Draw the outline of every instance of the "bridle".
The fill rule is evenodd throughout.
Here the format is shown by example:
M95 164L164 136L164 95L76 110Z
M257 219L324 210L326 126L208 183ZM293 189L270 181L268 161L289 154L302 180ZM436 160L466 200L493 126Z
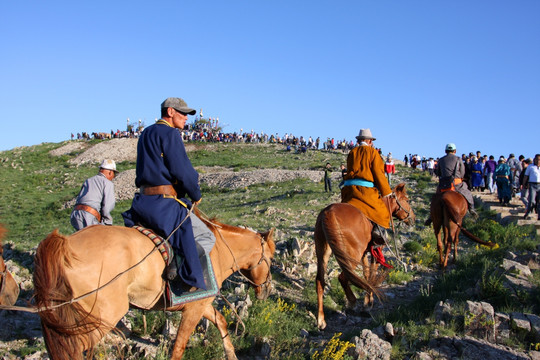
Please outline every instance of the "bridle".
M271 260L265 255L264 250L264 245L266 242L263 237L259 234L258 235L261 241L261 257L256 265L250 267L250 268L243 270L246 271L252 271L264 262L266 263L268 267L268 271L267 276L264 282L260 284L256 284L245 275L242 272L242 270L239 271L242 276L251 284L255 287L262 287L266 285L267 284L271 284L272 279L271 274ZM233 256L234 258L234 253ZM236 264L236 259L235 262Z
M404 219L399 219L400 222L404 222L410 218L411 216L411 212L404 207L399 200L396 193L392 193L392 195L395 199L398 206L398 208L395 212L397 216L398 211L399 212L402 211L406 213L406 217L402 218Z
M261 256L257 264L247 269L241 269L236 260L234 253L223 236L217 225L216 229L219 234L221 239L227 247L233 258L234 263L232 267L233 272L239 272L242 277L249 282L252 286L257 287L261 287L271 284L272 279L271 274L271 260L266 257L264 250L264 246L266 242L263 237L259 234L256 235L260 238L261 250ZM260 266L264 261L268 267L268 273L266 278L264 282L260 284L254 282L245 275L244 276L243 271L251 271Z

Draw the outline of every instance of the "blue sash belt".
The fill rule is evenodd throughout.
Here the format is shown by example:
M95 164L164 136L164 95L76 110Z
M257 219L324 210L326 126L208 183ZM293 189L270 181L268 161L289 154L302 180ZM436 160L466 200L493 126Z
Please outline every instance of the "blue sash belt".
M345 180L343 185L346 186L353 186L351 185L367 187L369 188L374 187L374 183L363 179L349 179Z

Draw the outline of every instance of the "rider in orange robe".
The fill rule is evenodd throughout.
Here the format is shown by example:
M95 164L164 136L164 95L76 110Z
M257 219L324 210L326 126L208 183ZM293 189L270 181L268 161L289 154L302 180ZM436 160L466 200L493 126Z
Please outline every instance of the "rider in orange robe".
M351 150L347 159L347 174L345 177L345 185L341 191L342 201L351 204L357 208L373 222L385 228L389 228L390 216L388 208L383 199L383 198L393 194L384 172L384 164L382 158L376 149L372 146L374 138L372 137L370 129L361 129L357 140L360 145ZM346 180L353 180L349 182Z

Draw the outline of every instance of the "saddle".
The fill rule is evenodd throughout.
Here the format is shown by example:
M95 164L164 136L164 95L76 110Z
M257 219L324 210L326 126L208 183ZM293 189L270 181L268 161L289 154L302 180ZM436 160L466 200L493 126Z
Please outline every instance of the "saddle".
M461 178L448 177L446 178L441 178L439 184L438 191L441 192L452 191L456 191L455 186L463 182Z
M165 293L167 302L167 306L178 306L190 302L216 296L219 290L210 258L198 244L196 244L198 249L199 257L203 271L204 279L207 290L200 289L190 292L185 290L184 283L177 281L171 282L165 280ZM157 248L165 262L165 266L169 265L174 256L178 265L182 263L183 259L179 254L175 254L169 242L164 239L153 231L140 225L132 226L151 240Z

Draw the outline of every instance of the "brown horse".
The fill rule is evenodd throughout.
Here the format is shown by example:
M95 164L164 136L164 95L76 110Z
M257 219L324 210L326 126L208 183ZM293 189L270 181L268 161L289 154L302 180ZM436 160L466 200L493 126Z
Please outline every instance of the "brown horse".
M10 306L14 305L17 300L19 293L19 288L12 276L8 271L5 263L3 257L3 248L1 240L6 232L5 228L0 225L0 305L6 306Z
M345 203L335 203L322 210L317 219L315 229L315 242L318 268L317 266L316 287L318 299L318 316L317 320L319 329L323 329L327 326L324 319L323 298L325 283L324 278L330 256L333 253L342 271L338 277L346 295L348 307L353 307L356 302L356 298L350 287L350 283L367 291L363 304L367 305L373 303L373 294L379 296L378 286L384 279L377 276L378 264L372 260L370 267L368 259L369 248L373 224L364 214L352 205ZM415 216L409 204L404 183L400 183L394 190L394 194L390 198L390 213L397 218L409 224L414 224ZM356 270L359 264L362 264L364 278L356 274Z
M433 196L431 204L431 214L432 224L437 241L437 246L439 254L439 264L442 269L446 268L450 252L453 244L454 250L454 256L453 261L457 261L457 251L460 229L469 238L476 242L489 247L493 247L497 244L486 242L478 238L462 227L462 221L468 210L468 204L464 196L455 191L446 191L441 193L437 193ZM441 238L441 228L443 229L444 239Z
M165 264L159 252L154 250L154 244L137 230L123 227L95 225L84 229L69 236L62 236L55 229L39 246L36 253L34 278L36 306L40 309L49 308L39 312L41 319L44 337L51 359L82 359L84 350L90 357L93 348L106 333L110 332L131 307L155 310L164 309L163 299L164 283L161 277ZM273 229L265 233L257 233L250 230L217 223L206 222L216 236L217 241L210 255L218 286L234 272L239 271L254 285L257 298L264 299L268 296L271 288L270 264L274 253ZM236 359L234 348L229 336L225 317L212 306L213 298L206 298L175 307L166 307L167 311L183 311L171 359L178 359L182 357L189 338L201 318L205 317L216 325L222 337L226 358ZM83 296L80 300L66 304L70 300Z

